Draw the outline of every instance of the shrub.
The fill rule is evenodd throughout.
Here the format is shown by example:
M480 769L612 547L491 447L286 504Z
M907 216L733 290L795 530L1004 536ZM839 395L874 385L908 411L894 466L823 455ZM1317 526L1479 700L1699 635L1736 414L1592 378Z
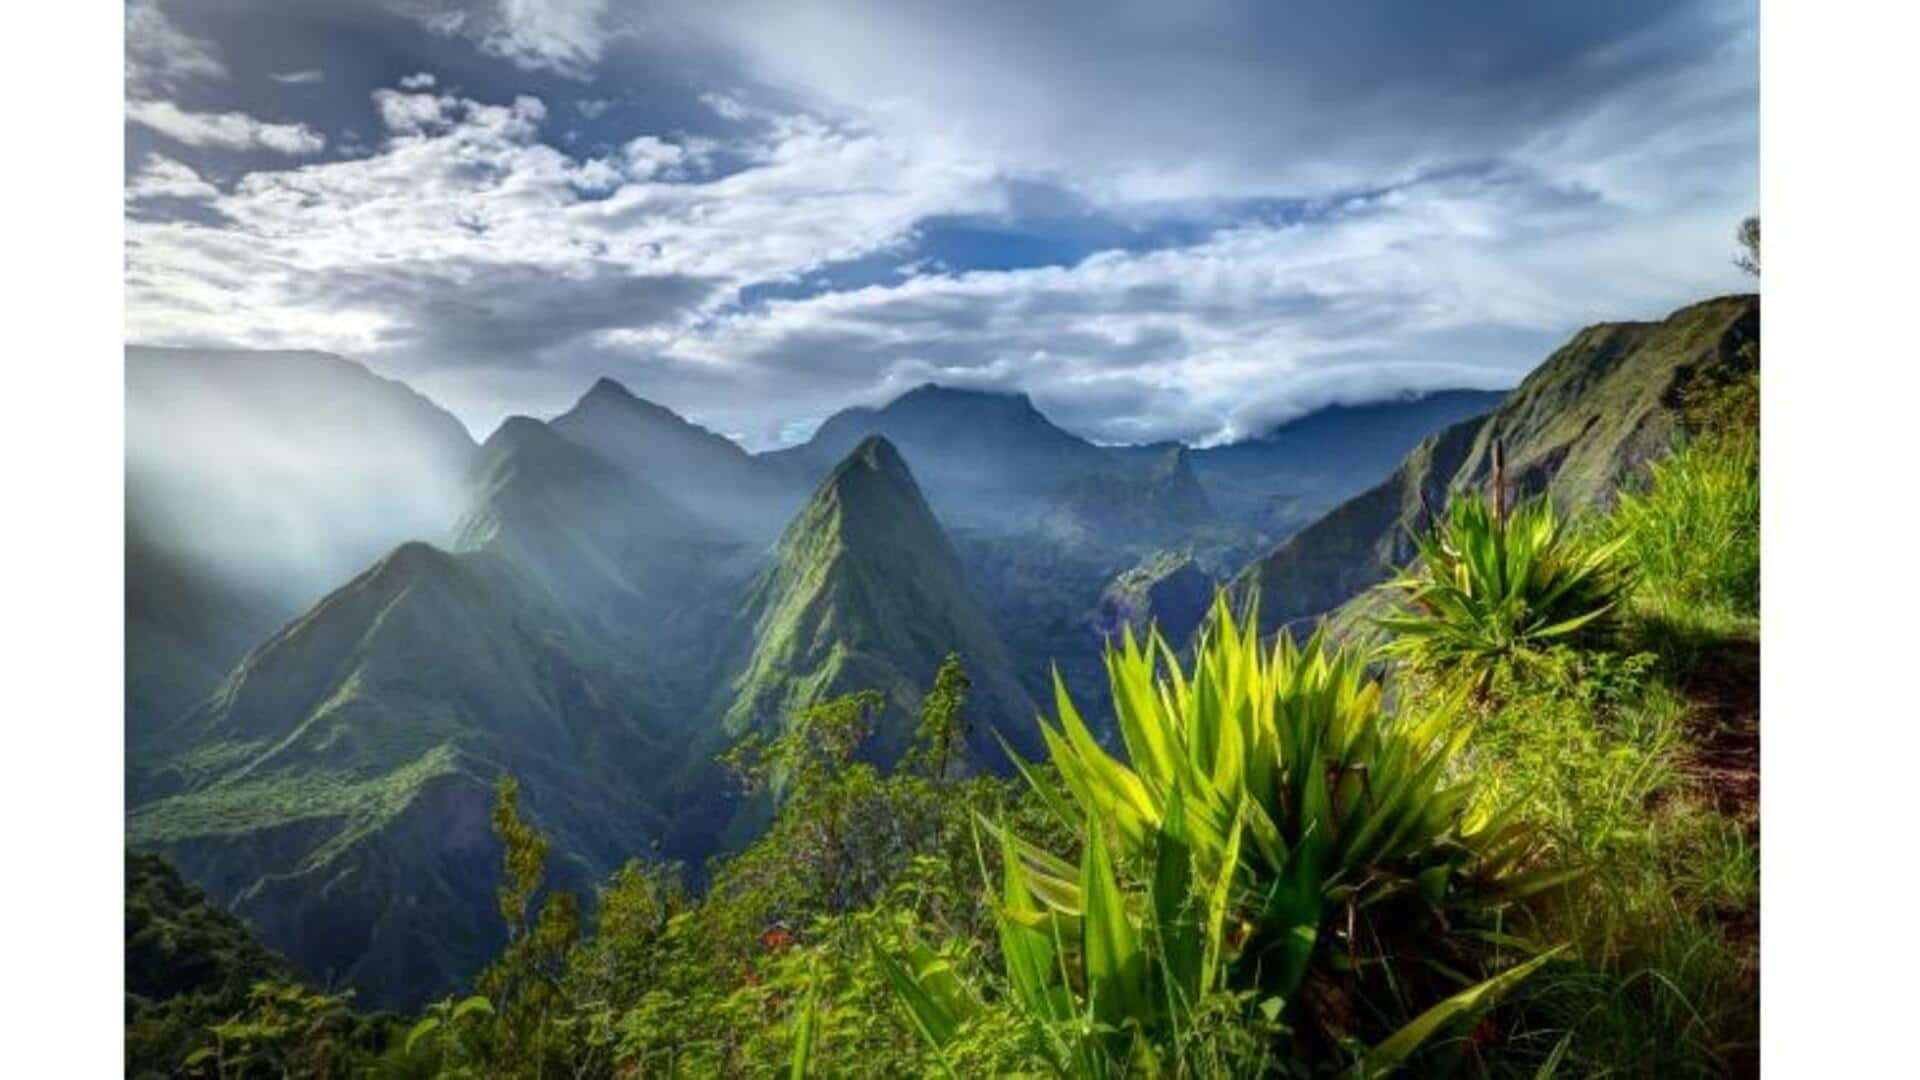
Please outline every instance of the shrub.
M1625 538L1592 542L1574 531L1546 497L1531 499L1501 517L1483 498L1457 495L1429 529L1414 536L1418 559L1384 587L1399 594L1397 613L1375 620L1394 637L1382 652L1405 660L1415 669L1473 689L1484 702L1498 671L1539 664L1551 646L1593 639L1608 631L1632 582L1618 557Z

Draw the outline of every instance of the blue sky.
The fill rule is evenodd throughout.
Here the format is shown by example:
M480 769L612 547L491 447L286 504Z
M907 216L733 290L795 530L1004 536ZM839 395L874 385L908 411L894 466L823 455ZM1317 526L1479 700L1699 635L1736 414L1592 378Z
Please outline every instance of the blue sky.
M131 342L332 350L409 381L485 435L505 414L558 412L602 373L756 448L792 440L837 407L883 400L921 381L1025 391L1066 427L1105 441L1232 439L1322 403L1424 388L1509 385L1581 324L1658 316L1688 301L1752 286L1730 266L1734 225L1757 208L1757 13L1750 2L1260 4L783 2L645 4L589 0L141 0L127 6L127 332Z

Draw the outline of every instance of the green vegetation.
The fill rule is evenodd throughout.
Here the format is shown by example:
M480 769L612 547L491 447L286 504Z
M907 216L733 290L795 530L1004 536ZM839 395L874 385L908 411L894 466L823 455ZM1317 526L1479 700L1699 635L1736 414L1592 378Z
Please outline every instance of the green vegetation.
M1569 955L1516 992L1512 1019L1498 1035L1509 1072L1548 1064L1574 1074L1724 1075L1754 1068L1758 1037L1757 652L1759 478L1752 378L1733 378L1692 398L1694 409L1734 423L1685 441L1621 495L1614 508L1558 531L1555 539L1575 566L1604 554L1626 569L1631 585L1607 610L1614 632L1603 636L1564 635L1539 642L1528 664L1482 665L1483 652L1437 653L1426 645L1436 635L1472 641L1482 617L1472 605L1439 605L1414 619L1384 620L1389 632L1419 631L1384 644L1401 697L1417 698L1463 676L1483 682L1465 766L1481 806L1507 813L1534 833L1544 862L1579 873L1527 906L1516 929L1571 945ZM1422 595L1459 570L1453 553L1422 545L1423 561L1401 573L1398 591ZM1454 517L1480 521L1484 502L1464 496ZM1598 595L1563 613L1563 620L1600 606Z
M1130 634L1108 656L1111 690L1131 768L1098 746L1063 688L1057 696L1058 726L1044 729L1050 753L1071 799L1058 798L1050 781L1033 776L1034 795L1086 838L1078 867L1000 827L1004 896L996 912L1009 992L1044 1064L1067 1076L1121 1075L1140 1068L1210 1076L1343 1060L1369 1072L1398 1064L1444 1027L1469 1017L1545 959L1547 953L1507 935L1503 950L1482 947L1504 907L1543 883L1515 872L1530 856L1529 837L1492 815L1465 816L1467 789L1443 779L1466 734L1447 709L1416 716L1391 712L1357 652L1329 648L1318 636L1301 649L1283 635L1269 651L1241 627L1221 599L1189 673L1157 633L1143 649ZM976 1011L976 996L922 948L882 961L923 1036L943 1056ZM1516 950L1538 957L1464 990L1447 984Z
M1121 625L1098 660L1061 671L1028 761L1003 722L1027 704L1014 678L1044 658L1008 655L902 462L884 440L867 440L822 484L740 606L706 617L681 648L726 640L705 662L698 728L670 728L621 692L635 672L589 609L553 597L640 587L617 527L538 535L545 585L488 549L450 554L410 544L256 650L186 726L197 732L130 817L130 841L159 848L204 881L238 881L229 898L268 941L365 940L354 967L316 963L320 948L280 960L156 857L128 855L128 1059L130 1075L459 1077L822 1076L1730 1075L1757 1064L1758 477L1754 301L1734 298L1689 308L1664 324L1598 331L1487 421L1463 423L1422 445L1395 480L1331 516L1260 587L1311 568L1300 552L1358 543L1324 568L1356 591L1381 579L1352 569L1368 549L1403 568L1348 612L1379 635L1260 633L1253 592L1216 594L1191 644ZM1515 435L1516 486L1537 495L1505 513L1477 497L1490 429ZM1640 425L1596 424L1598 449L1569 434L1557 409L1586 415L1582 384ZM1432 529L1367 548L1382 519L1405 525L1462 477ZM424 972L437 981L394 1016L357 1008ZM494 472L500 538L528 524L504 496L532 458ZM1551 462L1584 462L1561 487Z
M1647 579L1638 597L1642 605L1667 619L1732 626L1758 617L1760 597L1760 506L1758 441L1751 433L1738 431L1695 439L1651 467L1647 488L1623 493L1613 518L1629 557Z
M885 763L897 759L912 737L911 710L919 689L952 650L961 653L972 671L975 710L986 722L973 747L985 757L994 749L986 729L1021 732L1033 707L1013 674L1011 662L992 622L969 588L961 564L898 453L883 437L866 438L828 476L784 534L773 562L751 583L734 635L743 644L736 677L726 688L722 724L730 737L771 729L832 697L864 690L880 691L887 703L872 754Z
M1631 583L1617 557L1626 537L1589 543L1573 535L1566 520L1545 497L1531 500L1508 512L1500 499L1455 496L1432 526L1414 537L1419 563L1390 581L1388 589L1400 594L1401 610L1376 621L1391 635L1384 654L1407 661L1414 670L1466 683L1483 702L1501 671L1540 664L1552 646L1601 639Z

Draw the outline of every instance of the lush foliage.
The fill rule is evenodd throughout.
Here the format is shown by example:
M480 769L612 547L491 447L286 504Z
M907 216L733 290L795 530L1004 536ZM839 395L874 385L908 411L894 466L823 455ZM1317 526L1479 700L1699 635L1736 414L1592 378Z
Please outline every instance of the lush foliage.
M759 840L698 870L636 858L589 897L553 887L554 849L503 778L490 822L501 852L497 905L507 944L469 987L407 1018L356 1013L348 997L291 981L279 962L153 859L129 861L129 1058L158 1075L472 1077L1055 1075L1082 1077L1324 1074L1723 1075L1755 1064L1758 844L1723 741L1753 705L1727 689L1751 683L1755 602L1757 463L1750 439L1730 432L1691 440L1602 516L1568 521L1539 501L1500 519L1480 500L1458 497L1392 589L1405 601L1377 655L1317 635L1260 639L1222 596L1191 652L1125 633L1105 651L1108 729L1059 682L1040 761L1012 781L978 773L971 675L949 654L911 717L872 691L827 699L725 753L741 804L763 806L769 819ZM1695 650L1670 647L1683 608Z
M1624 539L1590 542L1577 533L1546 496L1529 500L1508 511L1478 497L1459 493L1428 528L1414 535L1419 561L1388 584L1400 597L1400 611L1378 621L1393 637L1386 650L1422 672L1440 673L1469 686L1484 701L1500 671L1539 663L1552 645L1592 640L1607 629L1631 583L1619 555Z
M1041 1060L1063 1075L1116 1075L1153 1066L1210 1074L1355 1058L1368 1069L1399 1061L1446 1024L1479 1008L1531 967L1458 991L1459 972L1497 964L1473 930L1491 927L1500 907L1542 883L1512 872L1530 856L1526 833L1498 823L1498 814L1466 815L1468 790L1445 776L1468 735L1456 712L1442 707L1420 715L1387 709L1358 652L1331 648L1318 636L1301 648L1285 635L1266 648L1220 598L1189 673L1157 633L1144 648L1129 635L1107 655L1111 692L1129 765L1101 748L1063 688L1045 738L1068 797L1036 777L1034 788L1061 820L1087 832L1078 867L1000 827L1004 890L997 914L1007 982ZM921 1032L943 1053L975 1009L947 967L921 951L886 963ZM1225 1019L1240 1045L1209 1030Z

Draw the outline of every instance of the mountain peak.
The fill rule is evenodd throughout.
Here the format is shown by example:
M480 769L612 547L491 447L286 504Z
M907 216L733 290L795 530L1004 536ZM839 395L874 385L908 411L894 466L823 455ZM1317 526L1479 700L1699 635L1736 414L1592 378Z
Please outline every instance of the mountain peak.
M1012 390L996 390L948 386L930 381L918 385L895 399L893 404L914 400L970 401L1014 405L1018 405L1026 409L1034 409L1030 395L1022 391Z
M584 402L593 400L632 403L642 401L623 384L608 376L600 376L579 401Z
M842 466L853 466L911 481L911 474L905 462L892 442L882 435L874 434L863 439L846 458Z
M995 730L1020 745L1030 745L1032 705L1012 674L1011 662L994 626L968 584L958 556L925 501L903 457L887 437L869 433L838 463L784 533L772 563L753 581L738 626L748 647L722 724L729 733L772 728L812 703L852 689L881 689L890 703L869 750L883 763L896 759L912 736L911 710L949 650L965 655L984 725L971 750L979 761L996 760Z

